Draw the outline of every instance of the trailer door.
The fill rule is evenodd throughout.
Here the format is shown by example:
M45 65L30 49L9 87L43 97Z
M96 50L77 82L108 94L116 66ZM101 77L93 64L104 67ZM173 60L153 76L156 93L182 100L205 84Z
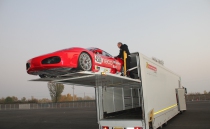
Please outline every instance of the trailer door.
M180 111L186 110L186 106L185 93L185 89L181 88L177 88L179 89L176 89L177 100L179 112Z

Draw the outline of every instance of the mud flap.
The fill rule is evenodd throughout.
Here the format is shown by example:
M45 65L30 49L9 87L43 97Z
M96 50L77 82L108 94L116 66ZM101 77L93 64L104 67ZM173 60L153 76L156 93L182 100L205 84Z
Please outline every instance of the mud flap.
M153 129L153 125L154 117L154 109L152 109L149 114L149 124L148 122L149 126L149 129Z

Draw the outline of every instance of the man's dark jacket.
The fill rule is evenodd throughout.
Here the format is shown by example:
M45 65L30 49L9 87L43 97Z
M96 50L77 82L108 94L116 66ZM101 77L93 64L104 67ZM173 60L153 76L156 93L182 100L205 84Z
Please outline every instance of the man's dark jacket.
M124 54L123 56L123 51L126 51L127 55L127 56L131 54L130 53L127 45L126 44L122 44L120 48L120 52L118 56L116 57L123 58Z

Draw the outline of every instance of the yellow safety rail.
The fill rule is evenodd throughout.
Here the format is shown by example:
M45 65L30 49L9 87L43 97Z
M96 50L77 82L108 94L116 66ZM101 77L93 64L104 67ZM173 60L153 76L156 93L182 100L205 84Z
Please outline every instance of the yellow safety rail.
M158 115L157 114L162 112L168 110L177 106L177 104L170 106L161 110L158 111L154 113L154 115Z
M126 65L127 54L124 50L123 53L124 57L123 55L124 59L124 76L126 76L126 70L127 72Z

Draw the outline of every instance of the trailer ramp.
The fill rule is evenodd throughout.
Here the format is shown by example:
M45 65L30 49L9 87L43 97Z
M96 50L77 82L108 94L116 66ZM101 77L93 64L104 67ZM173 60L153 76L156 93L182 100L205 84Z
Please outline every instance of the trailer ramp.
M56 78L42 78L30 80L31 81L35 81L50 82L54 82L59 83L72 85L79 86L95 87L98 86L115 87L139 87L139 86L141 82L139 79L134 79L123 76L118 75L109 73L97 72L82 71L82 72L73 73L64 75Z

